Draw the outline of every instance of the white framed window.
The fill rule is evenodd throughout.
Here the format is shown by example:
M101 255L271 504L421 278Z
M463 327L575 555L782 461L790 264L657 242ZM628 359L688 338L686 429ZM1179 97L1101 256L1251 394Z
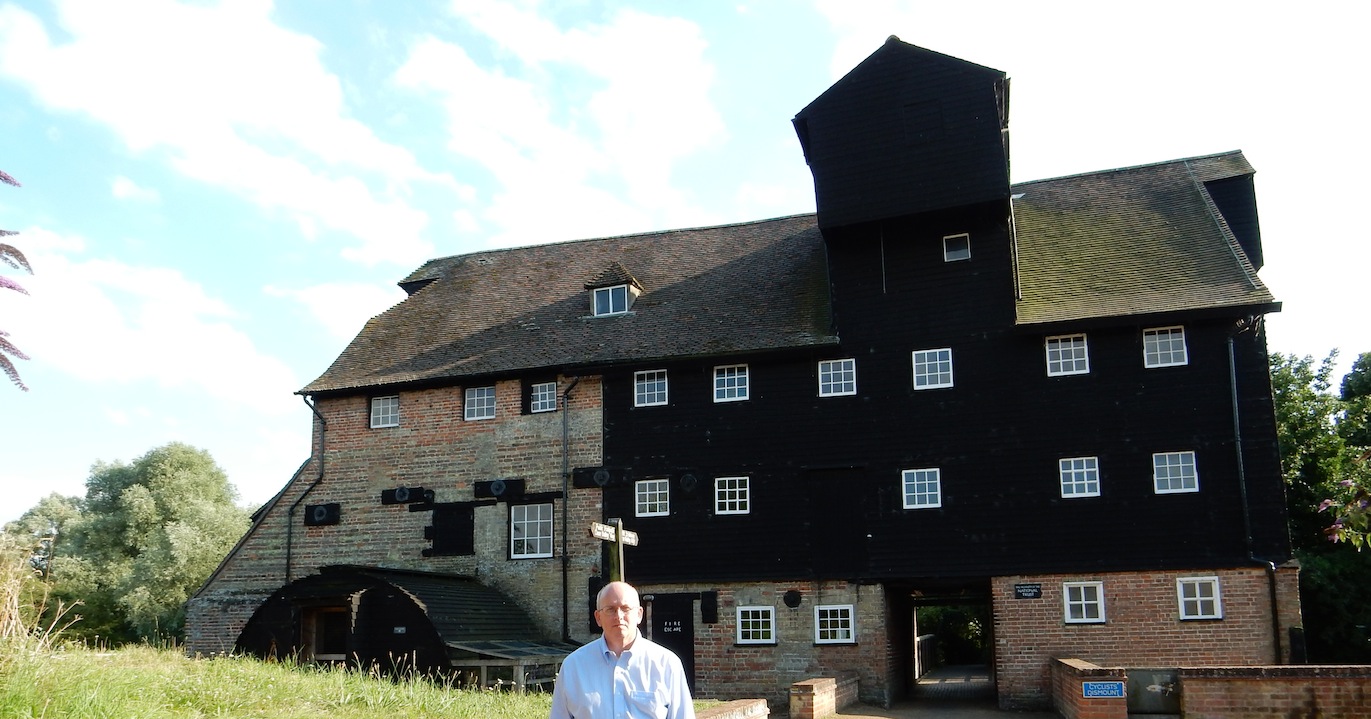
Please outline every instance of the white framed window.
M655 478L635 482L635 517L665 516L669 514L669 480L665 478Z
M748 364L720 366L714 367L714 402L727 402L745 400L749 399L749 375Z
M666 405L668 401L668 383L667 370L635 371L634 380L635 393L634 398L634 407Z
M776 644L775 608L771 606L738 606L737 611L737 644Z
M941 349L917 351L912 352L914 390L953 387L953 378L952 357L950 347Z
M715 481L715 513L719 515L738 514L748 514L750 510L750 484L749 477L743 476L736 477L718 477Z
M487 387L474 387L465 389L464 420L480 420L493 419L496 415L496 395L494 386Z
M1218 576L1204 576L1202 577L1182 577L1177 579L1177 596L1180 620L1215 619L1223 619L1220 592Z
M965 233L951 235L943 237L943 244L944 258L945 262L950 262L970 259L971 255L971 251L969 239L969 234Z
M853 609L853 605L816 605L815 610L815 643L822 644L855 643L855 633Z
M829 396L856 395L856 385L855 359L839 359L841 360L819 361L818 368L819 397Z
M394 427L399 425L399 395L393 396L375 397L371 399L370 408L370 428Z
M598 317L622 314L626 313L629 308L630 293L627 284L593 289L593 315Z
M1097 457L1060 458L1059 466L1061 489L1062 498L1095 497L1100 495L1099 474Z
M1064 621L1069 624L1092 623L1105 623L1105 612L1103 582L1092 581L1090 582L1067 582L1063 584Z
M1045 347L1048 376L1059 376L1089 373L1089 363L1087 342L1085 334L1046 337Z
M510 506L510 556L515 559L528 558L547 558L553 556L553 503L514 505Z
M1193 492L1198 492L1198 481L1194 451L1184 451L1153 454L1154 480L1155 493L1159 494Z
M1144 363L1146 368L1153 368L1182 365L1187 365L1188 359L1183 326L1173 326L1160 328L1145 329L1143 334L1144 348Z
M531 413L549 412L557 410L557 382L547 382L545 383L534 383L530 389L530 402L529 409Z
M903 508L908 509L936 508L941 506L940 469L936 468L912 469L902 471L903 491Z

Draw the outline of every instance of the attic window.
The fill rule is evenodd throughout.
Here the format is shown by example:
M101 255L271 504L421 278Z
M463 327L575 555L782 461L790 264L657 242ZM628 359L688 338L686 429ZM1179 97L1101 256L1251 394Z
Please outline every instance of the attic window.
M950 262L970 259L971 253L969 239L969 234L965 233L946 236L943 239L945 261Z
M593 316L608 316L626 313L629 309L631 293L627 284L598 288L593 290Z

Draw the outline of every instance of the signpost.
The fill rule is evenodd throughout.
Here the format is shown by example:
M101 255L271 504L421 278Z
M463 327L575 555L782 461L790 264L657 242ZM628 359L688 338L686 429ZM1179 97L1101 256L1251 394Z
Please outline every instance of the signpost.
M592 522L590 528L591 536L601 540L615 543L610 555L611 563L609 577L609 581L624 581L623 572L624 564L623 549L624 545L633 546L638 546L638 535L634 532L623 529L622 519L616 518L611 520L612 524L606 524L598 522Z

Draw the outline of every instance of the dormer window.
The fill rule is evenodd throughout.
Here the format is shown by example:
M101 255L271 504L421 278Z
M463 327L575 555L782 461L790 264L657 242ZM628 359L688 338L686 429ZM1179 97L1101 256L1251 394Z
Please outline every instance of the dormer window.
M622 314L628 312L630 294L628 285L624 284L610 287L596 288L593 292L593 316L604 316Z

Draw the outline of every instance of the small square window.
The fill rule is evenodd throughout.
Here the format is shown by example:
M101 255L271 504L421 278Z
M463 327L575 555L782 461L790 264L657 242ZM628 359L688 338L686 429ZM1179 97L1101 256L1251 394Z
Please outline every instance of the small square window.
M720 477L715 479L715 498L716 508L715 513L719 515L738 514L746 514L750 512L750 496L749 477Z
M394 427L399 425L399 396L386 396L372 398L370 406L370 428Z
M775 608L770 606L738 606L737 611L737 644L776 644L775 617Z
M1153 454L1155 492L1158 494L1192 492L1198 492L1198 483L1195 456L1194 451L1184 451Z
M842 360L822 361L818 363L819 385L819 396L855 395L855 359L840 359Z
M668 383L666 370L635 371L635 384L634 407L665 405L668 403Z
M1208 577L1186 577L1177 579L1177 594L1179 610L1180 620L1213 619L1223 619L1218 576Z
M1055 376L1085 374L1089 372L1089 365L1086 335L1081 334L1045 338L1045 346L1048 376Z
M535 413L556 411L557 407L557 382L547 382L533 384L530 389L529 411Z
M627 285L619 285L610 287L596 288L593 292L593 316L605 316L623 314L629 310L629 298L630 294Z
M949 347L935 350L913 351L913 378L915 390L953 387L953 373L951 351Z
M970 259L971 253L968 233L952 235L943 237L944 258L946 262L950 262Z
M1064 620L1068 624L1091 623L1105 623L1105 615L1103 582L1068 582L1063 584Z
M511 548L510 553L512 558L545 558L553 556L553 506L550 502L545 504L514 505L510 507L510 528Z
M496 415L496 398L494 386L469 388L465 389L464 420L480 420L493 419Z
M903 470L902 474L903 482L903 508L908 509L936 508L941 506L940 469L936 468Z
M714 402L727 402L745 400L749 398L749 380L748 367L745 363L741 365L716 366L714 370Z
M1184 365L1188 364L1188 359L1183 326L1147 329L1143 332L1145 367L1150 368Z
M817 605L815 609L815 642L819 644L850 643L855 643L855 635L852 605Z
M1098 461L1097 457L1060 458L1059 466L1061 489L1062 498L1095 497L1100 495Z
M635 517L665 516L669 515L669 480L662 478L637 481L635 485Z

